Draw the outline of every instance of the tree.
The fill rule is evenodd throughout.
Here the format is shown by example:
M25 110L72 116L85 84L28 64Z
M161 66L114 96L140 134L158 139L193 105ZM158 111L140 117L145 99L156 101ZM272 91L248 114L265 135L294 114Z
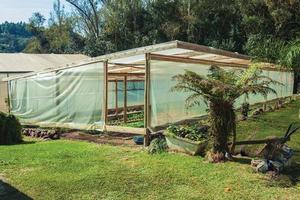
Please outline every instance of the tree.
M298 93L299 87L298 85L300 80L300 39L299 39L291 42L290 42L286 45L284 50L282 50L282 53L280 61L282 65L294 71L294 83L293 92L294 94Z
M49 50L49 42L46 37L44 33L45 31L44 24L46 19L45 18L43 15L37 12L35 13L33 13L32 17L29 19L28 30L33 34L34 38L32 38L30 42L29 42L24 50L25 52L32 53L45 53L48 48Z
M101 16L100 8L108 1L106 0L65 0L70 4L75 7L76 11L81 18L86 29L85 32L95 38L97 38L100 36Z
M261 71L257 65L254 65L245 71L233 71L235 70L228 71L216 66L211 66L207 77L203 76L191 71L186 70L184 74L180 74L173 77L173 78L177 83L172 89L173 91L186 92L192 93L186 99L187 107L193 106L199 104L203 99L209 107L209 112L211 127L211 132L213 139L213 147L211 157L214 162L226 161L226 154L230 154L228 146L228 138L231 133L235 134L236 120L236 116L234 110L234 104L237 99L243 95L254 94L261 94L265 97L269 92L276 93L276 91L269 87L270 84L274 84L278 83L268 77L261 75Z
M49 20L48 27L44 27L45 20L43 16L36 12L30 20L29 28L35 37L28 44L23 52L32 53L80 53L84 47L84 40L82 36L74 32L73 25L74 27L73 19L66 14L63 6L61 6L60 0L57 0L53 5L53 12L51 12L51 17Z

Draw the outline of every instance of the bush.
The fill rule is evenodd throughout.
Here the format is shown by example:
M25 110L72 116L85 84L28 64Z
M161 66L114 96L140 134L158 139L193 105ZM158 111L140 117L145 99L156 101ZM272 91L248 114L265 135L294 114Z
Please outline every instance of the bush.
M248 114L250 110L250 104L248 102L244 102L241 107L241 111L243 118L243 119L247 119L248 118Z
M7 115L3 113L0 113L0 145L15 144L22 142L22 138L21 131L22 128L20 123L17 118L13 115Z
M152 154L157 153L161 153L166 151L167 147L166 141L165 138L159 137L160 138L156 138L152 140L148 149L148 153Z

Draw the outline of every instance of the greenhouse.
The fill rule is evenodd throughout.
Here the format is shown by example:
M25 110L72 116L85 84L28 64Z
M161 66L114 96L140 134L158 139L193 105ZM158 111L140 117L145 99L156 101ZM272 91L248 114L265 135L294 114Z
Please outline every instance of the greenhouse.
M43 71L5 79L8 88L9 106L10 112L18 116L24 125L36 125L48 127L62 127L91 130L125 131L135 133L144 134L147 128L153 129L171 123L203 116L207 114L207 108L204 102L196 107L185 109L185 99L188 94L169 91L174 84L172 77L187 70L193 71L203 75L207 75L210 65L216 65L228 69L246 69L251 62L251 58L244 55L195 44L178 41L172 41L165 43L143 47L101 56L84 60L79 63ZM283 84L272 86L277 91L277 95L268 95L267 99L262 96L254 95L250 96L249 100L251 104L267 101L279 98L291 96L293 91L293 73L279 68L267 63L263 63L263 74ZM136 114L143 123L143 128L130 128L121 125L132 120ZM113 123L113 121L120 121L123 123ZM238 107L242 99L235 105Z

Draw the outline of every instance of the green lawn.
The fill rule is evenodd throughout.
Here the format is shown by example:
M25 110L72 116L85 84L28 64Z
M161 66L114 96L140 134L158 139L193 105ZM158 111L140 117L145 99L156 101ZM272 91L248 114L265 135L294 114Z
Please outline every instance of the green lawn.
M177 154L168 153L157 155L149 155L142 150L81 142L61 140L57 141L38 141L26 138L27 144L8 146L0 146L0 178L29 197L36 199L300 199L300 182L290 187L271 186L264 175L254 173L250 166L242 162L229 162L222 164L209 164L203 158ZM258 119L241 122L238 128L239 138L246 138L252 133L256 139L271 135L281 135L291 121L298 121L298 114L300 106L300 101L290 104L287 108L271 113L266 113ZM294 135L290 144L296 151L296 160L297 164L289 174L296 177L300 159L300 132ZM0 200L1 198L1 186L0 188Z

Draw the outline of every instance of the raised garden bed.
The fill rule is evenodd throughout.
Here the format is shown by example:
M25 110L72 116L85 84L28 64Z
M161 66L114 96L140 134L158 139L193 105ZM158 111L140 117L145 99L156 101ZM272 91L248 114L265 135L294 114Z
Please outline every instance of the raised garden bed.
M202 154L207 146L208 142L208 127L204 126L199 128L194 126L195 127L179 126L170 126L164 133L168 147L170 150L182 152L192 155L198 155Z

